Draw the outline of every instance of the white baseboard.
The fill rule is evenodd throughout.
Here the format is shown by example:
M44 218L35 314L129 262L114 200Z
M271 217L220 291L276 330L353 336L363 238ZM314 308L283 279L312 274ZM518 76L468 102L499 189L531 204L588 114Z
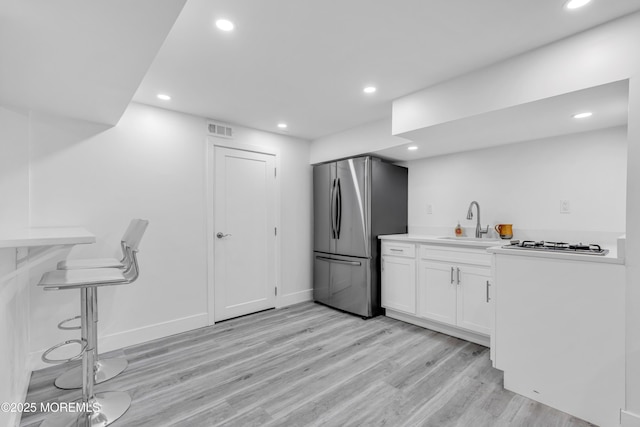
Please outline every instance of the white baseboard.
M637 414L623 410L621 410L621 426L624 427L640 427L640 414Z
M313 299L313 289L309 289L305 290L283 295L278 298L277 304L277 308L283 307L303 302L310 301Z
M145 342L161 338L199 328L207 326L208 318L207 313L199 314L182 318L133 329L109 335L99 337L99 351L102 353ZM43 363L40 358L42 354L46 349L29 353L29 367L33 370L41 369L50 365Z

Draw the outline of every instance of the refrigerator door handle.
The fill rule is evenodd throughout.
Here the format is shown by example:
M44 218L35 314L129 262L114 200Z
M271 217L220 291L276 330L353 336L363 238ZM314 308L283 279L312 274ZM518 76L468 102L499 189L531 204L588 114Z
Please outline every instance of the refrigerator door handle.
M331 190L330 203L331 228L332 235L332 239L336 239L337 238L335 222L335 215L334 210L335 212L336 188L336 180L334 177Z
M341 260L325 257L320 256L316 256L316 259L334 263L349 265L356 266L360 266L362 262L354 261L347 261Z
M336 220L337 228L336 232L337 236L337 239L340 239L341 226L342 212L342 194L341 187L340 178L337 178L337 205Z

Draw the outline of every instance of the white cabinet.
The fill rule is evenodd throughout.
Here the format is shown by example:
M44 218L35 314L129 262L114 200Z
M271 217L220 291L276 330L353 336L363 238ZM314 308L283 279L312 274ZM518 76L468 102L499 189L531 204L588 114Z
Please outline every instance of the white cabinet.
M487 335L489 335L491 330L491 314L493 310L490 293L491 293L491 272L490 268L469 266L460 266L460 281L457 294L457 325L464 328Z
M448 324L456 324L456 300L457 290L454 281L454 268L449 263L421 260L419 263L419 280L417 293L418 303L417 315Z
M382 282L381 303L383 307L411 314L416 314L416 297L415 299L416 288L415 245L391 242L382 242L382 263L381 267L382 277Z
M492 307L490 291L491 280L490 255L480 250L443 248L421 245L418 276L417 295L417 315L422 317L489 336L491 328L491 313Z
M491 293L491 256L484 249L444 245L430 245L384 240L382 244L382 278L381 303L388 316L488 346L491 330L493 303Z

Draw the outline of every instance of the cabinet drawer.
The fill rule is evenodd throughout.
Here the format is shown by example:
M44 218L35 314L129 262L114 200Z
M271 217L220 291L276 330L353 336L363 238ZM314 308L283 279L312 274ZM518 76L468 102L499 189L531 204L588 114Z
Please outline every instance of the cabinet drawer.
M492 255L482 249L459 248L447 246L424 245L420 245L419 252L421 259L427 259L455 263L471 264L476 265L489 266L491 265Z
M406 257L415 257L415 244L409 243L394 242L390 242L382 241L382 255L388 255Z

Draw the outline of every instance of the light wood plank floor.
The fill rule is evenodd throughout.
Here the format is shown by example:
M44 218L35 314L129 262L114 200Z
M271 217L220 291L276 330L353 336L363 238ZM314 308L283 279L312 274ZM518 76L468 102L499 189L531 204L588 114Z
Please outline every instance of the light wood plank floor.
M501 373L491 367L488 348L381 316L365 320L313 303L305 303L281 309L267 311L117 351L109 355L122 355L130 361L127 370L118 377L97 386L97 391L118 390L129 391L133 401L131 409L112 426L367 426L542 426L590 426L588 423L503 389ZM80 391L62 391L53 386L53 379L67 368L58 366L33 373L26 402L69 401L79 398ZM21 426L38 426L46 414L24 414Z

